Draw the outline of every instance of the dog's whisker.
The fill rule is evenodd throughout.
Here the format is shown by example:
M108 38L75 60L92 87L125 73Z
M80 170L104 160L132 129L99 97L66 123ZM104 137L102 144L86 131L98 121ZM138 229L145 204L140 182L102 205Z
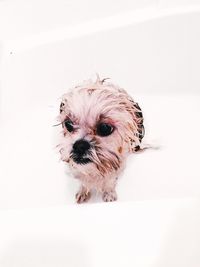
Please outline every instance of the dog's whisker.
M68 118L63 121L57 124L53 125L53 127L55 127L61 125L67 121L68 121Z
M52 127L56 127L57 126L62 125L63 122L60 122L60 123L53 125L52 126Z
M106 80L111 79L109 78L105 78L101 80L102 85Z

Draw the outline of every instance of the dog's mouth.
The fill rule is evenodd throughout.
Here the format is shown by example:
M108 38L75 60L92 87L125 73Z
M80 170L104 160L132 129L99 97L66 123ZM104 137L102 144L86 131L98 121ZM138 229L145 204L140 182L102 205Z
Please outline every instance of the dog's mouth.
M92 162L91 159L90 159L86 157L82 157L73 155L71 158L72 158L75 163L84 165L89 163Z

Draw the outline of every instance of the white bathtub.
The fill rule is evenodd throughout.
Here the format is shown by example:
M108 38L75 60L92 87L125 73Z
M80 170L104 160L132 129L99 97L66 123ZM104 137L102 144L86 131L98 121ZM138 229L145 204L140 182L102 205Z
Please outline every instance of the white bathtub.
M118 1L114 9L110 3L107 9L102 4L99 13L89 0L76 14L76 4L59 1L59 6L51 1L47 13L45 2L28 3L24 2L14 3L7 1L0 2L0 68L1 72L0 83L0 130L0 267L23 266L85 266L89 267L104 266L181 266L200 267L200 173L199 166L200 128L199 124L200 106L200 6L197 1L167 1L151 1L126 1ZM102 203L98 196L94 197L91 203L80 206L74 205L74 195L78 188L78 183L69 176L54 149L56 130L52 126L55 122L59 105L59 98L68 88L85 79L91 77L97 71L101 77L110 77L113 81L126 89L140 104L144 112L146 131L146 142L155 142L160 146L160 150L151 150L129 157L127 167L120 179L117 188L119 202L107 204ZM45 12L47 21L42 20Z

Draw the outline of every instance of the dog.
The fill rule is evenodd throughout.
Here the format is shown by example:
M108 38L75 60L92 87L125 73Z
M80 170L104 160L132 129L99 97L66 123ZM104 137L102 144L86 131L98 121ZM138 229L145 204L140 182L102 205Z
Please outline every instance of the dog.
M129 154L140 150L142 139L144 136L143 115L140 107L125 90L114 84L107 82L107 79L101 80L98 75L96 81L88 80L70 90L62 96L62 100L60 106L60 112L58 117L59 123L62 127L61 138L58 146L62 161L67 162L74 177L80 180L81 184L80 188L76 195L76 203L82 203L88 201L91 196L91 192L95 189L96 191L101 193L103 201L108 202L117 200L117 194L115 189L118 177L124 168L126 159Z

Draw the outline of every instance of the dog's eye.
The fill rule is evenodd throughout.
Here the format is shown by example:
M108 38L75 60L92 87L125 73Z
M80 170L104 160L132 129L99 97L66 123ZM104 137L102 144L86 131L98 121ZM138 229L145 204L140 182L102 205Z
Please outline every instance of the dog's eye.
M101 136L106 136L110 135L113 131L113 129L114 129L112 125L105 123L100 123L97 127L97 134Z
M68 131L71 132L74 130L73 124L71 120L66 120L64 123L65 126Z

